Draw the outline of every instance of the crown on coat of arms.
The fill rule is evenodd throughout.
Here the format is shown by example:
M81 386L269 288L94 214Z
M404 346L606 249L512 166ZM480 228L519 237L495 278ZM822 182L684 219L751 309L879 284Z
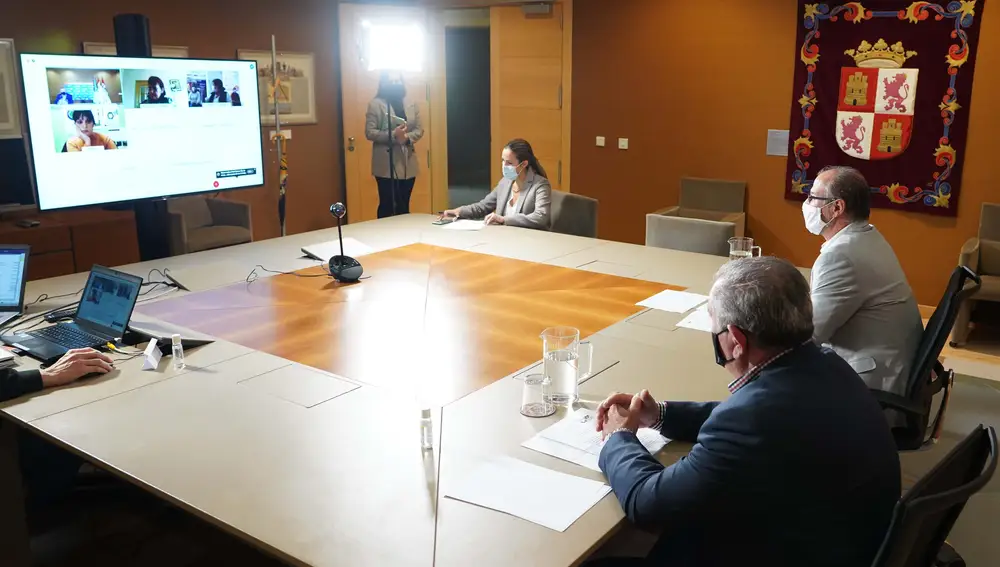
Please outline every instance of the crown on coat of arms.
M901 68L904 62L911 57L917 55L917 51L905 51L900 40L891 46L881 38L873 45L863 40L857 49L848 49L844 53L854 58L856 63L857 67L880 68Z

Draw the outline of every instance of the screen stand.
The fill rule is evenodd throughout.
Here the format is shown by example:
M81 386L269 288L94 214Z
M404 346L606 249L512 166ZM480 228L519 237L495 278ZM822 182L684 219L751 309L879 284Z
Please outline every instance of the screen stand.
M134 204L135 219L141 260L146 261L165 258L170 255L169 234L169 216L167 210L167 202L164 198L155 200L138 202Z

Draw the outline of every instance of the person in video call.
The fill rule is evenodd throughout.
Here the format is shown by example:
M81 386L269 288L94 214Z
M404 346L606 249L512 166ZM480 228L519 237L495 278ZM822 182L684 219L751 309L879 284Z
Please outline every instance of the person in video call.
M378 218L382 218L409 213L410 199L419 168L414 146L424 135L418 106L405 104L406 90L401 73L383 72L380 76L377 94L369 103L366 114L366 138L373 144L372 165L372 175L376 179L379 195ZM390 146L392 150L392 164L389 158ZM390 126L390 113L394 117Z
M224 103L229 102L229 96L226 91L221 79L216 78L212 80L213 90L206 102L211 103Z
M79 458L25 431L20 431L18 437L19 462L25 491L25 504L30 522L32 516L68 494L80 469L82 462ZM87 375L105 374L113 370L113 360L106 355L91 349L81 349L70 351L52 365L42 370L28 370L0 369L0 403L47 389L70 384ZM11 426L3 423L0 427Z
M59 105L68 105L73 104L73 98L71 94L67 91L65 87L61 87L60 90L55 99L54 104Z
M170 104L171 100L166 95L166 89L162 80L156 76L149 76L147 83L147 96L142 102L142 104Z
M188 102L188 107L201 107L203 102L203 95L200 88L198 84L193 82L189 83Z
M78 152L88 148L102 148L112 150L117 148L115 141L109 137L94 131L95 119L91 110L78 110L70 113L69 118L75 123L76 135L68 139L65 144L65 152Z
M748 567L870 567L881 545L901 490L900 462L893 437L878 403L853 368L833 351L813 343L814 321L808 281L790 262L773 257L756 257L725 263L715 276L708 302L715 362L732 376L728 398L719 402L657 402L647 390L634 394L613 394L598 407L596 425L607 440L599 455L599 464L630 522L662 529L662 536L645 560L607 559L592 562L595 566ZM667 468L648 452L635 435L639 427L651 427L672 440L694 443L688 455Z
M241 106L241 101L240 96L238 92L233 92L230 97L232 106Z
M492 192L478 203L444 211L441 218L456 218L473 219L484 218L487 224L503 225L544 230L549 230L551 223L550 211L551 197L551 186L544 170L535 156L529 143L522 139L514 139L505 146L502 153L502 168L503 178Z

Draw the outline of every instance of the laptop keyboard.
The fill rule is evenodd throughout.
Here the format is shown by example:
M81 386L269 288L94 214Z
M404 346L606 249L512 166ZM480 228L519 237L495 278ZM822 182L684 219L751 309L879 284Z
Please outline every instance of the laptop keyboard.
M31 335L48 340L59 345L69 349L85 348L100 344L104 341L97 336L68 325L55 325L30 333Z

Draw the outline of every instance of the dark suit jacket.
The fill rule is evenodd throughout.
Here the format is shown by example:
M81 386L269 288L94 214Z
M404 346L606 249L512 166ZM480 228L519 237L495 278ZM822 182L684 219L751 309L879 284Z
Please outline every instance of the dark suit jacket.
M16 398L28 393L36 392L41 390L43 386L40 372L36 370L18 371L8 368L6 369L0 369L0 402Z
M900 495L900 465L895 445L883 412L857 374L837 354L809 343L792 351L765 368L758 377L721 403L667 402L662 432L665 437L695 443L688 456L666 469L629 432L613 434L601 453L599 462L630 521L664 528L663 535L651 554L648 564L670 566L869 567L885 534L893 507Z

